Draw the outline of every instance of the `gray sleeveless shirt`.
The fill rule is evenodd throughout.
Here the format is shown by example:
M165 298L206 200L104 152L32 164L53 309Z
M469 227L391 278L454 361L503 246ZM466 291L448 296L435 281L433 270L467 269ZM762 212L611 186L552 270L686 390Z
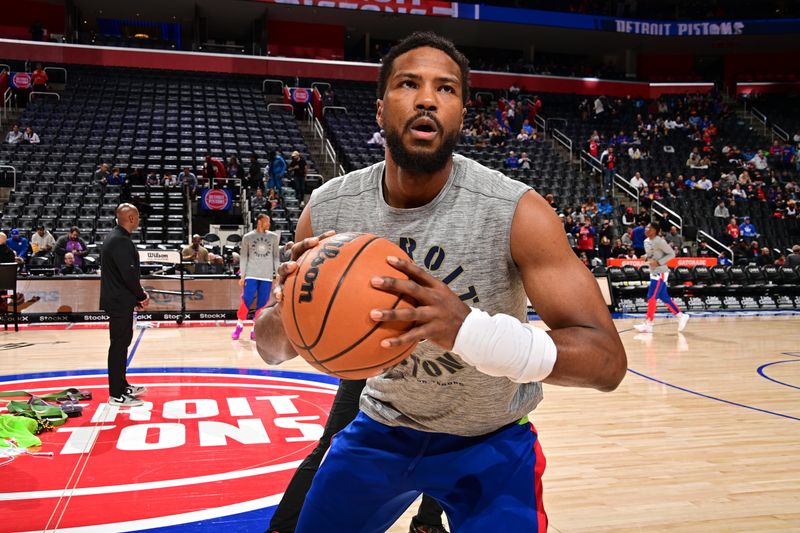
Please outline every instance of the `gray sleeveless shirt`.
M309 204L313 235L332 229L340 232L368 232L391 240L405 250L417 264L442 281L469 306L480 308L490 314L504 313L526 322L526 297L520 275L511 257L510 234L512 219L520 199L529 187L462 156L454 155L452 172L440 193L429 203L418 208L400 209L388 206L383 195L384 162L329 181L313 192ZM489 376L468 365L457 355L446 351L429 341L423 341L408 359L379 376L369 379L360 400L360 409L373 419L390 426L402 426L424 431L470 436L486 434L526 416L542 399L541 383L516 384L507 379Z

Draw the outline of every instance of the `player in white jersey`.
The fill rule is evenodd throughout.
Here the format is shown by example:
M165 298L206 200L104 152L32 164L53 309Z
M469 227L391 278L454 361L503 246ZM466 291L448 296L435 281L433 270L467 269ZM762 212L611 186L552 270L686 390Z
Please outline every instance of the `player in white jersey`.
M243 327L243 323L247 316L253 301L257 296L257 302L254 320L268 302L273 280L280 262L280 239L276 233L269 231L271 220L267 214L262 213L257 216L257 227L242 238L240 249L240 279L239 284L243 289L240 305L237 312L237 325L231 336L233 340L239 340ZM254 332L251 330L251 340L254 340Z

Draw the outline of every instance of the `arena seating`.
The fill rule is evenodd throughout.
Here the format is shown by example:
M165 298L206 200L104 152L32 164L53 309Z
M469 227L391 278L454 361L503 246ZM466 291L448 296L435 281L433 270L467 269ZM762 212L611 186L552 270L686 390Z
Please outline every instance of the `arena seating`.
M37 222L45 223L58 236L74 224L81 228L82 236L90 242L99 242L113 225L113 210L121 192L112 186L99 187L92 176L102 161L129 174L137 169L162 175L188 166L198 175L207 155L225 159L235 155L244 167L254 153L263 168L270 150L281 151L287 160L294 149L304 154L310 173L317 172L293 114L282 111L268 112L258 77L157 71L153 70L69 66L69 81L59 100L45 97L34 98L18 121L25 126L31 125L43 140L40 145L0 145L0 162L17 168L17 184L1 222L3 228L20 227L22 231L31 231ZM185 217L187 212L180 189L133 186L133 196L149 206L150 212L143 225L141 239L149 245L164 244L175 246L186 242Z
M582 116L579 108L582 101L588 102L590 109L596 96L561 95L541 94L546 103L543 113L550 123L568 136L576 146L586 149L590 135L595 131L601 136L600 151L604 150L613 136L622 131L629 135L636 130L636 114L647 118L652 101L643 101L640 108L620 100L610 103L620 112L600 118ZM680 175L701 178L707 176L713 181L720 179L720 171L735 167L719 156L719 164L713 164L707 169L686 167L686 161L692 148L703 144L692 140L686 134L674 131L667 137L655 139L649 145L650 158L632 161L627 155L625 146L622 154L618 154L616 172L628 180L637 170L648 181L658 176L663 178L670 172L675 180ZM683 96L662 96L670 105L670 116L680 114L685 121L689 115L690 105L696 107L700 115L708 114L720 132L713 144L717 154L721 153L724 146L737 146L748 158L759 149L768 149L771 142L745 120L723 107L719 100L708 98L686 105ZM774 207L767 202L751 200L740 206L744 215L750 216L760 234L759 243L785 253L798 239L800 228L796 220L781 220L774 216ZM715 203L713 198L702 191L689 191L676 198L666 194L658 200L682 216L684 225L698 227L718 239L724 239L724 223L713 216ZM797 172L779 176L780 180L797 179ZM665 146L669 146L674 150L664 151ZM648 198L642 200L648 205Z
M570 163L553 148L550 142L524 142L508 139L503 147L497 146L480 147L462 140L456 147L456 152L476 160L490 168L501 170L511 177L532 186L543 195L550 193L554 194L556 204L562 207L573 206L587 199L600 196L599 188L592 179L581 175ZM376 85L372 83L337 82L335 86L336 106L344 109L326 109L325 118L326 127L332 137L336 151L343 155L345 170L361 168L383 160L384 151L382 146L366 144L368 140L378 129L375 118ZM518 155L526 151L532 161L532 170L504 169L503 163L510 150ZM477 109L469 108L464 124L469 124L477 113ZM486 112L493 112L492 106Z

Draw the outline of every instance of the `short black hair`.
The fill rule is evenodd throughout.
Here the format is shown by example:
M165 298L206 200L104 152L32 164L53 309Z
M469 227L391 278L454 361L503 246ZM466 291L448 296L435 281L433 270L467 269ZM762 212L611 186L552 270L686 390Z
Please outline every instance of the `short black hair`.
M425 47L430 47L443 51L459 66L461 74L462 101L466 104L469 98L469 60L456 47L450 40L432 32L414 32L393 46L383 57L378 79L377 94L377 99L383 99L389 78L392 72L394 61L398 56L415 49Z

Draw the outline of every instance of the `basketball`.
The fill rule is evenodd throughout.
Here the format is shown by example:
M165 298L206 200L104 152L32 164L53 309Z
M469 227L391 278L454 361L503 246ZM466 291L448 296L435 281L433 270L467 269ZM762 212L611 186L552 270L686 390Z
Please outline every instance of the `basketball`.
M413 327L413 322L376 322L369 317L371 309L391 309L415 306L415 302L397 295L374 288L369 281L376 276L389 276L407 280L406 275L390 266L386 260L387 256L408 257L403 250L389 241L371 234L343 233L322 240L318 246L305 252L298 260L298 268L285 280L282 320L288 338L300 355L318 370L345 379L360 379L375 376L405 359L416 346L416 342L396 347L384 348L379 345L383 339L397 336Z

